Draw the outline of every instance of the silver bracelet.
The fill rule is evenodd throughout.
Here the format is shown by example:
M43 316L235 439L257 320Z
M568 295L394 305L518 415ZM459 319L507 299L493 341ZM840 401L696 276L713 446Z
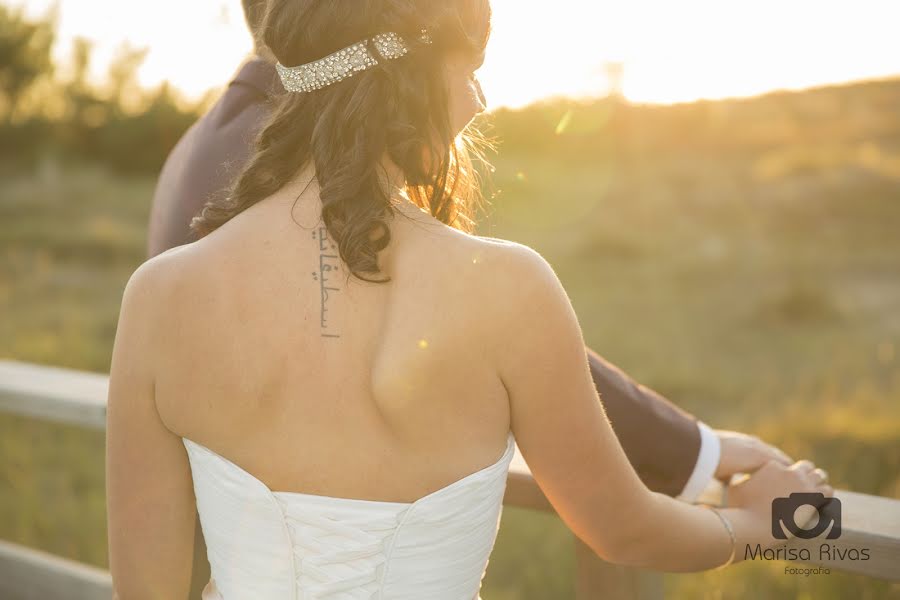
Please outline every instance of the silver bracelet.
M722 514L718 508L711 506L707 504L701 505L714 512L719 518L727 530L731 540L731 552L727 561L723 564L711 570L717 570L724 569L732 563L735 557L736 545L736 536L733 528L729 520Z

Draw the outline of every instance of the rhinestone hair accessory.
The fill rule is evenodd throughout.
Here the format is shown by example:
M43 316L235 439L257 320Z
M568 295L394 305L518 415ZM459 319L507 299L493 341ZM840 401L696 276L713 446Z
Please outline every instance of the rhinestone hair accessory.
M276 69L286 91L300 93L317 90L352 76L359 72L370 68L379 64L379 59L368 50L367 42L371 40L381 58L389 60L400 58L410 50L402 36L394 32L385 32L346 47L316 61L293 67L285 67L280 62L276 63ZM428 44L433 43L426 29L422 28L418 41Z

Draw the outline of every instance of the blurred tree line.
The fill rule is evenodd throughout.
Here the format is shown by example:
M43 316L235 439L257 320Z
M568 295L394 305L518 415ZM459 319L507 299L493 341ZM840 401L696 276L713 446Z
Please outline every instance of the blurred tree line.
M730 163L749 176L768 180L854 165L894 178L900 175L900 165L893 156L900 147L900 78L819 87L799 92L779 91L752 98L692 102L667 106L632 104L617 95L585 101L555 97L518 110L502 108L480 116L478 125L503 146L502 155L512 158L531 157L592 166L614 163L616 167L653 170L692 159L700 165ZM195 104L185 103L166 81L150 91L139 86L135 78L148 50L123 46L107 69L105 86L88 83L92 46L88 39L75 39L65 78L50 58L55 39L57 13L54 8L44 17L29 21L21 10L0 5L0 166L30 164L45 157L98 161L118 171L155 175L178 138L213 102L218 92L213 90Z
M148 50L123 46L107 69L105 86L92 85L87 79L91 64L92 44L88 39L78 38L73 43L68 74L64 78L50 56L57 36L58 8L54 6L45 16L31 20L25 17L22 7L14 8L0 5L0 160L6 166L18 170L49 156L62 160L96 160L123 172L154 173L160 169L166 156L178 139L209 103L212 92L195 104L186 106L166 81L151 90L141 89L136 82L137 72Z

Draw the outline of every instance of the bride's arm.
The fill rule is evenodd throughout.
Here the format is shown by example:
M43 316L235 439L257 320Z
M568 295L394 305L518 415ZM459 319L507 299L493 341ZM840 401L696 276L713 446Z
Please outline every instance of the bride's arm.
M181 439L166 428L156 410L153 372L154 332L164 300L165 280L157 257L138 268L129 280L124 292L115 339L109 378L106 449L106 483L109 562L115 598L126 600L166 598L187 598L190 583L196 522L195 503L189 462Z
M648 489L631 466L608 419L590 375L582 334L574 310L553 269L536 251L514 242L492 254L490 273L493 298L486 309L486 332L498 374L508 392L512 428L522 454L539 486L567 526L602 558L615 563L643 566L665 571L699 571L726 563L732 549L731 538L723 523L712 510L678 501ZM754 507L725 509L723 513L731 522L737 537L736 554L742 555L743 544L761 542L767 530L763 508L765 501L758 500ZM774 463L765 467L766 475L759 480L757 498L776 490L809 489L810 476Z

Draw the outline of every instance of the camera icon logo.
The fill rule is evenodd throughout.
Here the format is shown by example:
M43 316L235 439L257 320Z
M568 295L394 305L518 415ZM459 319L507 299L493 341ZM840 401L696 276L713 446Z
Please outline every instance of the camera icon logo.
M826 539L838 539L841 534L841 501L836 497L827 498L821 493L817 492L801 493L803 492L791 493L789 497L779 497L772 500L772 534L775 539L789 539L782 528L781 523L796 537L804 539L811 539L819 536L833 523ZM796 509L806 504L816 507L818 514L818 521L811 529L805 529L798 526L794 519Z

